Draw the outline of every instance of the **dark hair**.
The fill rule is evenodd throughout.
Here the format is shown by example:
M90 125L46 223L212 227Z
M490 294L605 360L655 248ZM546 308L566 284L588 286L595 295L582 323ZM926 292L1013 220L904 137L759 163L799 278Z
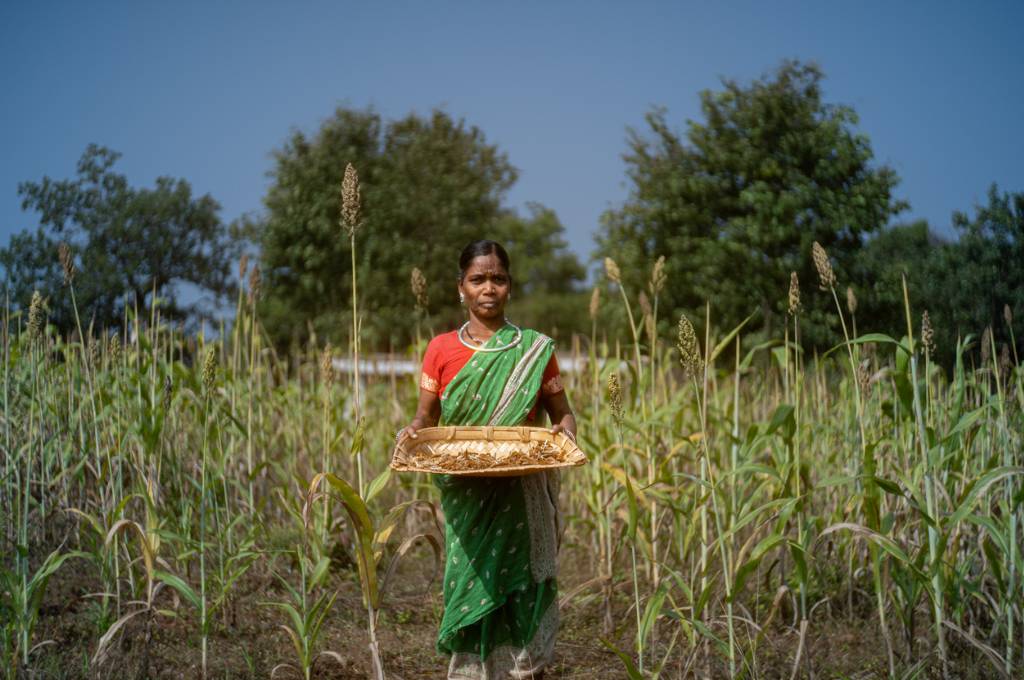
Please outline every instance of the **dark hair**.
M459 262L460 271L459 276L459 281L462 281L467 270L474 259L481 256L496 255L511 279L510 266L510 260L508 255L504 248L498 243L492 240L488 240L484 239L471 242L463 249L460 255Z

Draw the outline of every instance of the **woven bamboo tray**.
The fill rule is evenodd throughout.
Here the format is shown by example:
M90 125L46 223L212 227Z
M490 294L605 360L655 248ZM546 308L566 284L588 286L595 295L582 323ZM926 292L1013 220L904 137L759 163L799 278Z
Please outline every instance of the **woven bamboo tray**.
M515 476L543 470L582 465L588 460L573 440L563 433L553 434L547 428L529 427L469 426L445 426L419 429L415 440L403 434L397 442L390 467L396 470L467 476L492 477Z

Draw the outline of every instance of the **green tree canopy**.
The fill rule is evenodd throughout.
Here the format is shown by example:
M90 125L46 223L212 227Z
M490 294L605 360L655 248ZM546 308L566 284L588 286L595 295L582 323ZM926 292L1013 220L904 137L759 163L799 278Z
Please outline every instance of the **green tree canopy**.
M936 280L934 303L937 311L932 314L937 326L942 328L950 343L969 334L979 335L990 326L997 343L1009 342L1011 337L1003 314L1008 307L1011 315L1024 313L1024 192L1001 193L994 183L988 193L987 205L978 206L973 217L959 211L953 214L953 224L958 233L958 240L938 253L938 261L933 270L943 273L945 277Z
M75 326L70 297L62 291L63 271L58 259L58 245L67 242L77 267L74 284L83 324L93 323L100 328L118 326L122 321L125 305L147 306L154 292L159 298L163 317L176 320L210 315L213 306L231 291L230 263L236 252L219 214L220 206L209 194L194 198L188 181L160 176L153 188L132 188L125 176L112 170L120 154L104 147L89 145L77 164L77 178L21 183L18 188L23 209L39 213L39 227L16 234L6 249L0 250L0 260L14 301L25 306L36 288L49 299L50 321L65 331Z
M955 240L945 240L933 233L923 221L886 229L868 240L857 254L850 272L859 302L858 318L870 320L870 330L882 331L898 337L905 335L907 329L901 280L906 279L915 334L920 331L921 313L927 309L933 329L936 360L948 366L954 360L957 340L972 334L977 341L989 326L997 345L1019 342L1017 333L1011 334L1006 312L1011 320L1024 309L1024 272L1019 263L1024 261L1024 193L1002 193L992 184L986 205L978 206L973 217L963 212L954 212L952 220L958 236Z
M694 312L710 300L716 322L729 327L759 308L759 323L769 325L785 310L790 271L796 271L803 285L805 337L810 342L831 342L825 296L818 293L810 254L813 241L819 241L831 255L842 285L851 259L865 235L879 230L906 205L891 196L898 179L893 169L872 166L873 152L866 136L855 131L857 116L850 107L825 103L821 90L822 72L815 66L786 61L774 74L745 85L726 79L721 90L701 92L702 121L687 121L685 137L671 129L663 109L648 113L649 137L630 129L625 159L633 189L624 205L603 215L598 255L617 259L630 290L640 290L657 256L666 255L669 283L664 294L667 310Z
M277 343L306 339L310 327L320 336L342 341L350 324L351 258L348 239L339 223L341 182L346 164L351 163L359 172L363 221L356 237L357 272L365 341L378 348L407 341L411 334L414 303L409 284L412 268L419 267L428 283L428 313L439 326L447 327L460 319L455 288L459 252L468 242L482 237L509 242L514 277L529 290L544 291L573 285L583 271L565 248L562 226L552 212L537 207L524 219L501 205L517 174L504 153L488 142L480 130L437 110L427 118L413 114L389 123L373 110L338 109L312 136L296 130L276 153L263 215L248 227L260 247L265 283L260 316Z
M930 313L934 321L935 309L945 275L938 265L941 251L950 245L933 233L925 221L919 220L912 223L897 225L883 230L866 240L862 248L857 252L848 269L849 281L857 300L856 318L860 332L883 332L896 337L905 336L907 327L902 282L906 278L910 301L917 315L926 308L931 308ZM914 318L915 325L920 321Z
M513 297L507 309L508 316L516 323L536 328L557 338L588 329L586 296L576 289L585 278L586 272L564 239L564 228L554 211L536 203L530 203L525 217L511 211L504 211L495 225L492 238L502 243L510 256L513 279ZM455 295L454 279L451 288L451 296Z

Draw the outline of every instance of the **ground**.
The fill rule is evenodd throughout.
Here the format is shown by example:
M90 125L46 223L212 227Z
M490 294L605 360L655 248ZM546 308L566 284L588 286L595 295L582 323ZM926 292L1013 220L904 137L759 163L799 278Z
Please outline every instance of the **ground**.
M127 625L105 661L90 668L89 659L96 647L95 598L84 597L99 587L89 567L62 570L50 583L35 641L53 640L35 652L30 678L200 678L200 640L194 615L179 603L176 616L137 617ZM265 569L253 568L239 585L235 603L219 619L209 642L208 678L283 678L302 677L279 664L296 664L296 653L281 624L285 615L264 603L288 597L274 575ZM442 604L438 582L429 582L430 554L416 551L397 572L379 617L379 643L388 679L444 678L447 661L433 650ZM886 674L884 645L868 607L851 615L821 607L806 637L800 678L883 678ZM564 605L555 661L545 680L577 678L627 678L622 661L601 643L604 597L589 587ZM338 586L338 596L317 648L336 652L342 661L323 656L314 669L313 678L362 679L370 676L365 617L354 572L339 570L331 581ZM755 678L790 678L800 635L789 623L778 620L769 625L754 657ZM705 662L679 639L661 677L729 677L721 658ZM616 629L609 638L622 650L632 649L635 615L632 609L631 579L625 578L612 599ZM561 555L561 586L564 594L590 578L590 556L583 551L568 548ZM996 677L985 660L968 647L952 645L959 656L950 677L966 679ZM661 660L677 624L667 617L659 623L647 659ZM915 676L909 663L900 663L901 676L922 678L942 677L933 657L923 644L918 656L926 659ZM168 596L161 606L174 606Z

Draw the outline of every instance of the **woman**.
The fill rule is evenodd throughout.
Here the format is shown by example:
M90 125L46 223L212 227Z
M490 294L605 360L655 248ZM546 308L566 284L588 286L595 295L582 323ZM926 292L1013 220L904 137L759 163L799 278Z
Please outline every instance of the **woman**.
M552 657L558 622L555 561L559 534L557 471L547 471L518 477L488 478L434 475L435 484L439 487L446 525L445 607L437 642L437 651L451 655L448 680L538 679ZM459 329L432 339L424 357L419 404L414 420L399 434L415 438L417 429L435 425L538 425L539 405L551 416L552 432L564 432L575 438L576 423L560 380L551 339L535 331L516 327L503 317L512 286L508 255L498 242L483 240L470 243L460 255L459 296L469 313L469 321Z

